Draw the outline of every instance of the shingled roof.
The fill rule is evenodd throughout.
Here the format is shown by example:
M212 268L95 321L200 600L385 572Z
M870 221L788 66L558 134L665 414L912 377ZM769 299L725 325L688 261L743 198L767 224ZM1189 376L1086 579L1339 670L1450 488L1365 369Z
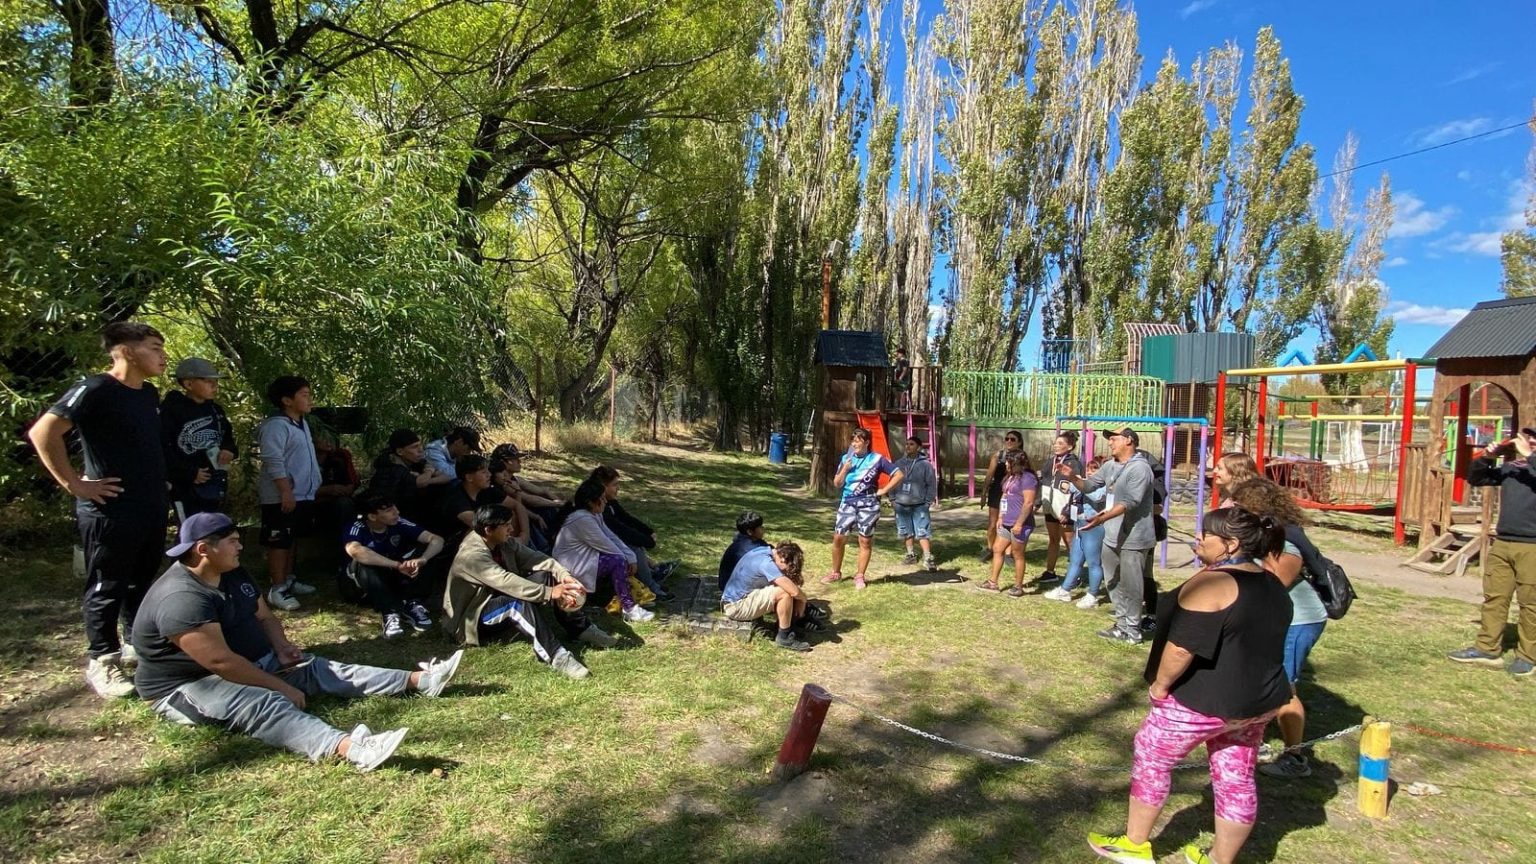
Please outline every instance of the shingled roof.
M882 332L877 331L823 330L818 335L815 352L814 362L825 366L890 368Z
M1536 351L1536 296L1480 302L1425 353L1426 357L1440 359L1464 359L1526 357Z

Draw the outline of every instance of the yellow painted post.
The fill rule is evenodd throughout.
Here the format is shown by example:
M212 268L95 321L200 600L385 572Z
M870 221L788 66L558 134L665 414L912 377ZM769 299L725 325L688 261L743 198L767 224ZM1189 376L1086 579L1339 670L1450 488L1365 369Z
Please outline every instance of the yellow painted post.
M1358 806L1361 813L1367 817L1381 819L1387 818L1391 740L1391 724L1366 716L1363 722L1359 748Z

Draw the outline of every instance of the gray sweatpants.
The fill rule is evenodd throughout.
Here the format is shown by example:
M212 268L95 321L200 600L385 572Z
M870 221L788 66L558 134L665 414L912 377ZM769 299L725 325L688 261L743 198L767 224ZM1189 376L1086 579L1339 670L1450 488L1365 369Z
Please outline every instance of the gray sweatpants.
M1104 572L1109 582L1109 593L1117 625L1125 632L1139 634L1144 601L1144 575L1150 563L1151 549L1124 549L1105 544L1102 550L1102 561Z
M219 725L318 761L333 754L346 733L301 710L280 693L260 687L233 683L214 674L183 685L153 704L153 709L165 718L184 725ZM338 663L314 655L290 670L279 671L275 655L269 653L255 664L309 696L326 694L352 697L401 694L408 688L408 671Z

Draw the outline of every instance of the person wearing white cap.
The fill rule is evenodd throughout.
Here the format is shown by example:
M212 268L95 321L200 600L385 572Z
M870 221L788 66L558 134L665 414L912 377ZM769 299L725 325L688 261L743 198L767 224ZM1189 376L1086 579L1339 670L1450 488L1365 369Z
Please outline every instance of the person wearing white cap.
M193 514L223 510L227 486L227 469L236 455L236 442L231 424L223 408L214 400L222 376L209 360L189 356L175 367L174 376L181 389L169 391L160 406L160 428L173 509L179 522Z
M166 552L177 561L154 583L137 612L132 640L141 658L135 677L136 690L162 717L184 725L218 725L319 761L336 755L366 773L390 758L409 730L405 728L375 733L363 724L346 733L304 711L309 696L321 694L350 697L418 692L428 697L439 697L457 670L462 650L442 661L432 660L411 671L339 663L306 653L293 644L240 564L241 541L235 525L225 514L200 512L182 522L178 543Z

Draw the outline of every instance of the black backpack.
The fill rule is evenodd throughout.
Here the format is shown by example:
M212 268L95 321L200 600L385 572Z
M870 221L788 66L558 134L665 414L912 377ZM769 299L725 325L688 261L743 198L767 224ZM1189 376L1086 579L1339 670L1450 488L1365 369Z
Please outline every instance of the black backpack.
M1329 619L1338 620L1345 616L1357 595L1353 586L1342 567L1328 558L1322 558L1324 564L1320 574L1307 569L1307 576L1323 603Z
M1287 525L1286 530L1287 539L1301 551L1303 560L1303 575L1317 592L1329 619L1336 620L1343 618L1358 595L1342 567L1321 554L1299 527Z

